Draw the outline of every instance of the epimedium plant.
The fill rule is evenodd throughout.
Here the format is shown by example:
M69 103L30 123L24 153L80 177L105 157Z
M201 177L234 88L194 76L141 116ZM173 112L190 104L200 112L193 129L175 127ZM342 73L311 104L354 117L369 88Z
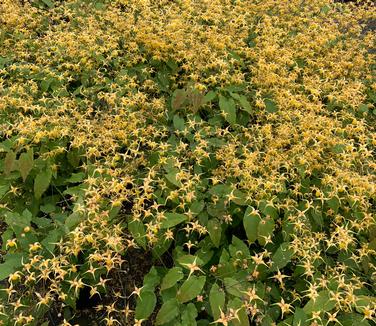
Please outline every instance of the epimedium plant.
M101 280L101 286L90 292L90 296L105 291L105 282L102 278L112 267L121 262L110 255L105 263L101 263L101 258L94 249L97 242L96 233L88 233L80 247L65 249L62 240L72 237L78 224L86 218L84 208L84 196L87 185L85 181L88 174L95 178L97 173L81 156L83 152L80 148L68 150L70 143L68 138L54 142L43 138L39 146L30 146L25 138L20 145L20 138L11 138L0 143L3 156L1 168L3 177L1 186L2 214L5 228L1 238L3 252L0 279L8 279L8 287L2 289L1 298L8 301L16 291L21 294L22 300L18 300L13 309L23 309L23 313L15 317L16 323L33 324L43 319L49 308L50 303L58 297L67 306L57 314L68 319L72 318L80 290L85 286L90 286L96 278ZM49 290L59 278L54 280L57 274L64 278L64 283L55 288L55 298ZM110 247L117 253L124 253L123 245L114 241ZM3 324L9 321L9 314L2 313L0 319ZM115 207L109 210L109 218L116 215L119 209ZM57 259L60 264L58 270L53 269ZM31 289L38 289L32 293ZM58 252L61 256L57 257Z
M160 286L159 292L163 302L156 319L156 324L172 324L181 318L182 325L194 323L199 313L209 316L200 320L200 324L208 324L211 318L219 323L248 324L248 314L258 323L271 324L281 317L290 315L283 324L308 324L310 315L315 312L326 322L335 321L337 313L331 313L338 303L332 298L333 290L339 291L337 276L327 280L331 287L310 287L302 278L310 267L299 265L296 259L297 248L296 211L277 208L284 199L294 197L290 190L286 189L270 201L263 200L256 202L236 187L238 180L228 177L226 184L216 184L211 173L220 162L200 161L199 166L188 160L180 161L185 163L186 173L183 167L173 168L171 157L177 157L176 148L179 142L171 135L172 152L161 171L166 190L162 193L157 187L155 193L157 204L176 212L164 213L159 232L155 234L146 233L160 213L151 214L146 228L140 221L130 219L129 229L139 245L145 247L145 236L150 242L156 241L153 251L158 257L171 247L171 240L175 240L172 252L175 266L170 269L151 270L156 275L152 282L153 294L156 281ZM321 205L315 200L310 207L309 201L298 198L296 210L299 216L309 218L306 222L313 230L331 232L327 221L330 215L339 211L339 198L329 198ZM336 249L321 243L317 250L323 248L330 253L315 263L318 273L314 276L320 279L327 268L335 268L338 251L345 250L340 255L349 267L363 276L364 271L347 260L350 255L347 241L342 238ZM148 304L156 306L155 294L151 295L147 277L139 295L138 307L140 312ZM372 294L366 289L358 290L359 298L353 302L353 308L364 313L364 303L372 304ZM172 123L177 134L195 143L183 119L174 117ZM204 139L210 139L210 123L205 131L203 120L198 116L190 123L197 124L197 132L205 134ZM320 188L320 181L318 177L305 178L302 172L302 183ZM189 179L196 184L193 192L183 186ZM153 310L147 310L145 314L135 313L139 320L149 317ZM223 137L212 143L220 147L227 142ZM181 211L182 202L190 202L188 212ZM216 153L216 147L208 144L207 153ZM180 231L178 225L196 219L200 222L190 222ZM350 317L360 321L361 315L354 314ZM306 299L297 300L300 291ZM338 315L342 322L348 315ZM191 144L187 146L193 152L196 148ZM165 228L178 228L175 233ZM196 304L185 305L192 300ZM372 279L372 273L365 278ZM178 234L184 230L183 235Z
M3 250L9 247L21 252L28 253L30 247L35 245L39 247L41 242L49 252L53 252L54 245L48 244L59 240L61 236L73 228L78 223L77 218L73 214L74 206L68 195L70 186L81 183L85 176L84 172L77 172L80 159L75 157L76 153L64 154L67 141L53 142L36 147L28 145L27 138L22 145L20 138L7 139L0 144L3 155L2 173L3 177L1 186L2 210L8 227L2 235ZM2 264L2 278L7 276L8 269ZM21 266L21 260L17 259L17 266L9 266L10 269Z
M323 0L279 2L269 1L134 1L45 0L39 1L5 1L0 6L0 78L1 86L0 117L0 190L2 247L0 321L1 325L80 324L80 300L96 301L89 321L112 325L210 325L371 325L375 316L375 168L374 155L375 85L372 73L374 36L360 23L372 18L372 8L365 3L357 6ZM147 261L150 253L152 261L141 283L128 285L129 250L136 248Z

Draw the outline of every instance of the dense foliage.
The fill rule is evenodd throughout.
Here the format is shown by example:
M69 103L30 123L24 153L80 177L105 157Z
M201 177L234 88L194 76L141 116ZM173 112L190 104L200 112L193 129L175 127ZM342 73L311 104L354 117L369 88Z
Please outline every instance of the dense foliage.
M376 160L376 126L375 34L373 28L376 11L370 0L350 5L325 0L175 0L1 0L0 5L0 231L1 235L0 294L0 325L86 325L96 325L262 325L372 325L376 315ZM142 283L133 280L128 268L136 254L146 263ZM95 301L89 314L78 307L79 300Z

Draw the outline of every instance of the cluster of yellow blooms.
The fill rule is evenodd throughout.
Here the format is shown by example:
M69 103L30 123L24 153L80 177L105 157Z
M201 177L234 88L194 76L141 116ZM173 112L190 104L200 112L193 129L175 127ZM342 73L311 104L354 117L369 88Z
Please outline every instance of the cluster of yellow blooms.
M207 235L208 229L190 208L205 189L205 181L213 185L232 183L233 191L224 203L224 211L237 201L237 190L246 195L246 201L256 208L264 201L285 215L285 222L277 218L275 227L284 229L284 222L291 224L290 245L301 273L311 284L304 295L286 287L286 280L293 276L274 272L279 286L291 294L290 302L285 295L278 304L283 318L291 313L294 301L316 300L322 291L328 291L330 300L335 302L333 313L313 310L310 325L320 325L322 318L336 323L336 313L360 310L366 320L376 319L374 299L358 305L366 296L357 294L365 285L355 273L345 279L346 259L368 270L376 284L376 268L371 262L376 256L375 229L376 173L375 152L376 140L374 107L369 100L370 92L376 93L375 71L375 34L367 32L366 24L375 18L375 7L365 1L356 5L345 5L327 0L287 1L261 0L124 0L102 1L66 0L56 2L3 0L0 5L0 138L17 136L18 149L34 147L61 139L69 139L69 148L56 146L38 154L52 161L61 154L73 150L81 150L83 170L87 176L84 182L84 201L75 204L75 211L86 218L57 245L53 258L39 256L40 244L31 244L29 258L21 270L8 276L7 302L0 304L0 314L8 314L11 306L14 315L10 317L17 326L35 323L33 312L53 304L61 309L67 301L67 292L72 291L77 297L86 280L79 273L82 264L98 285L91 287L91 296L102 293L114 272L124 270L124 251L138 245L123 224L110 220L111 211L118 208L129 221L144 222L146 244L152 246L162 237L173 242L176 233L163 227L167 206L186 216L185 234ZM183 128L173 131L166 123L170 108L170 89L192 87L202 94L212 91L241 90L252 104L253 118L246 126L225 127L198 120L189 112ZM128 324L129 307L121 306L122 295L115 292L112 302L102 307L107 325ZM249 287L244 305L249 315L261 326L263 315L255 302L261 298ZM269 255L262 251L251 258L256 270L249 278L258 279L258 266L273 266ZM351 254L333 266L324 267L326 254L333 250ZM221 311L219 323L230 325L237 317L237 311ZM175 172L174 190L169 190L165 171L167 166ZM209 172L211 180L198 168L210 160L217 161ZM329 229L311 228L312 220L329 220ZM181 139L190 134L193 145L181 140L175 145L170 138ZM220 223L231 224L232 216L223 213ZM266 98L272 99L276 109L269 113ZM25 306L24 297L33 298L37 305ZM9 240L6 248L16 250L16 240ZM91 252L82 263L78 257L86 250ZM207 199L214 206L219 199L214 195ZM214 104L205 103L206 110L217 110ZM104 271L108 278L99 277L98 270ZM185 245L190 249L196 243L188 241ZM132 324L141 325L142 321L133 319ZM209 270L215 276L217 265ZM14 195L22 198L20 188ZM358 234L368 240L361 243ZM61 171L57 163L52 170ZM266 237L266 244L274 240ZM191 273L202 270L197 267Z

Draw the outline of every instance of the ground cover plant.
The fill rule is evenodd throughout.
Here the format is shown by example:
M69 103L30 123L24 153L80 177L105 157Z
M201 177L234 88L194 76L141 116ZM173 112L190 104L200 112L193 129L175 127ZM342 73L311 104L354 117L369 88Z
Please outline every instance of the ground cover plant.
M376 312L376 161L375 7L370 0L347 4L325 0L199 0L1 0L0 11L0 325L232 325L344 325L375 325Z

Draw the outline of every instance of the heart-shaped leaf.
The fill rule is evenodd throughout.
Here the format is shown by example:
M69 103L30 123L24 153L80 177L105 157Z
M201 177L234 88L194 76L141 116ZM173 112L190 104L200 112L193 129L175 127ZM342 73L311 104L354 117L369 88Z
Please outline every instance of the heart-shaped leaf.
M215 283L212 287L209 294L209 301L213 316L215 320L219 318L220 316L220 311L222 310L223 311L224 310L225 300L225 292Z
M156 325L162 325L167 323L173 320L178 316L179 312L179 303L176 298L172 298L164 303L161 307L157 315L156 320Z
M141 291L141 293L137 300L135 312L135 318L138 319L147 319L152 313L153 312L157 302L156 296L153 292L149 291Z
M161 229L165 229L173 227L187 220L188 218L186 215L177 213L165 213L164 216L165 216L165 220L162 221L161 225Z
M178 267L174 267L173 269L172 267L164 277L162 281L161 287L161 291L172 287L179 281L184 277L184 272L183 274L182 268Z
M230 123L232 125L236 124L236 109L234 100L231 98L227 98L221 95L219 97L219 106L224 115L226 121Z
M34 195L36 199L40 199L42 195L48 188L50 184L52 176L52 172L50 169L46 169L46 170L39 172L36 177L34 181Z
M9 175L15 168L16 157L16 153L12 151L8 151L6 155L4 161L4 171L5 175Z
M178 291L177 296L177 298L180 303L184 303L189 301L195 298L200 294L204 286L206 281L206 277L204 276L192 276L184 282L181 287Z
M208 221L208 226L207 226L210 238L215 246L218 248L221 240L221 236L222 232L221 223L215 218L213 218Z
M261 220L261 218L258 214L254 213L252 209L248 207L244 215L243 221L243 225L249 242L252 243L256 241L258 236L258 226Z
M33 167L34 160L33 159L33 150L31 149L26 152L27 153L22 153L20 156L19 160L19 164L18 168L21 174L23 181L25 182L26 179Z

